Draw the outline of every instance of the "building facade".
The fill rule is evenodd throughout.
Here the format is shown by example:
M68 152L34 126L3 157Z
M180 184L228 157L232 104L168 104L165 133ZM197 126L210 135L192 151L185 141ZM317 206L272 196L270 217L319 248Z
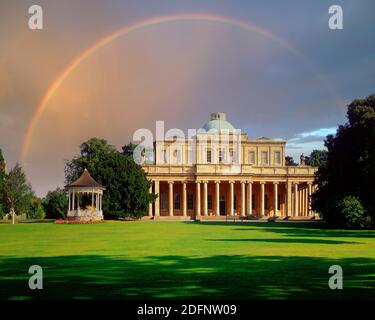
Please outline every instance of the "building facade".
M263 137L253 140L249 139L247 134L236 129L227 121L225 113L212 113L209 121L190 139L181 139L177 137L166 138L154 141L154 162L142 165L152 183L150 192L158 195L156 201L149 206L149 217L180 217L184 219L199 219L204 217L237 216L270 217L311 217L315 215L310 206L310 198L314 190L313 182L316 168L304 165L303 158L299 166L285 166L285 152L286 140L273 140Z

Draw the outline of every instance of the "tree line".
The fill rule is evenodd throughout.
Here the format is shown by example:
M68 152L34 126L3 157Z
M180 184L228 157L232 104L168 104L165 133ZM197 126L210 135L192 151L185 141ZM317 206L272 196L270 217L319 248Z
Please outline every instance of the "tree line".
M375 228L375 93L363 99L355 99L347 107L347 122L338 127L336 134L327 136L325 140L326 150L315 150L304 159L305 164L318 167L314 183L317 187L317 191L312 195L312 209L320 214L323 219L327 221L330 226L342 228ZM79 177L86 168L95 180L106 187L106 191L103 197L103 210L105 218L119 218L132 217L139 218L146 214L149 203L155 201L155 196L148 192L151 184L141 166L134 162L132 156L136 145L132 144L125 145L120 151L103 139L93 138L80 145L80 154L65 163L65 183L69 184ZM17 164L7 173L4 158L0 148L0 217L7 213L14 219L15 215L25 214L29 218L64 218L67 211L68 201L66 190L61 188L51 191L42 200L36 197L21 166ZM292 157L286 157L286 165L291 166L296 165Z

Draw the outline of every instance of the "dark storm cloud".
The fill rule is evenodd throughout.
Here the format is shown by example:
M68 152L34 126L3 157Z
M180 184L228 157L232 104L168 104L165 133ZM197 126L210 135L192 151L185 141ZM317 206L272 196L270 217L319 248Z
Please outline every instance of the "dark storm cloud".
M50 84L76 55L98 39L126 25L155 16L191 12L205 12L253 22L285 38L306 56L303 60L277 44L258 35L220 25L205 25L197 23L172 24L140 31L116 42L96 53L65 81L51 100L48 109L38 124L25 165L35 190L41 195L50 189L63 184L63 160L75 155L81 142L93 135L103 136L118 147L131 140L133 131L140 127L154 128L156 120L165 120L167 128L199 128L208 118L210 112L224 111L235 126L249 133L250 138L261 136L278 137L288 140L287 153L297 158L301 152L307 154L313 149L322 148L325 135L345 120L345 107L353 98L365 96L375 91L375 42L373 42L375 1L334 1L344 9L344 30L334 31L328 29L328 9L333 1L278 1L204 1L146 1L94 0L38 1L45 11L45 30L32 33L27 26L29 0L0 2L0 36L2 47L0 58L0 146L4 151L9 167L18 161L24 132L39 101Z

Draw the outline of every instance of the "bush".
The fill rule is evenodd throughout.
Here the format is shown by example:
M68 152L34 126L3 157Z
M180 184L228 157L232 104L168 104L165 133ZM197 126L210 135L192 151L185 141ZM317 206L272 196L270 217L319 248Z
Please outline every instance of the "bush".
M366 216L365 211L362 205L360 200L356 197L351 196L347 196L337 203L337 213L340 217L341 222L344 227L352 229L356 229L367 228L371 226L371 220L369 216Z
M45 218L45 214L44 209L40 200L35 198L33 199L32 199L30 208L28 211L28 217L32 219L43 219Z

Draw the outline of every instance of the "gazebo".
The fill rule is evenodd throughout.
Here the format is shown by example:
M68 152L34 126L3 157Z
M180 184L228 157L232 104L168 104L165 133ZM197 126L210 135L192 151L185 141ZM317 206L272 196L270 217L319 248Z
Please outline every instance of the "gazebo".
M68 219L77 220L103 220L102 203L102 198L105 187L98 183L90 176L89 172L85 169L81 176L77 180L70 184L66 186L68 190L68 196L69 202L67 215ZM86 204L82 209L80 204L84 200L86 200Z

